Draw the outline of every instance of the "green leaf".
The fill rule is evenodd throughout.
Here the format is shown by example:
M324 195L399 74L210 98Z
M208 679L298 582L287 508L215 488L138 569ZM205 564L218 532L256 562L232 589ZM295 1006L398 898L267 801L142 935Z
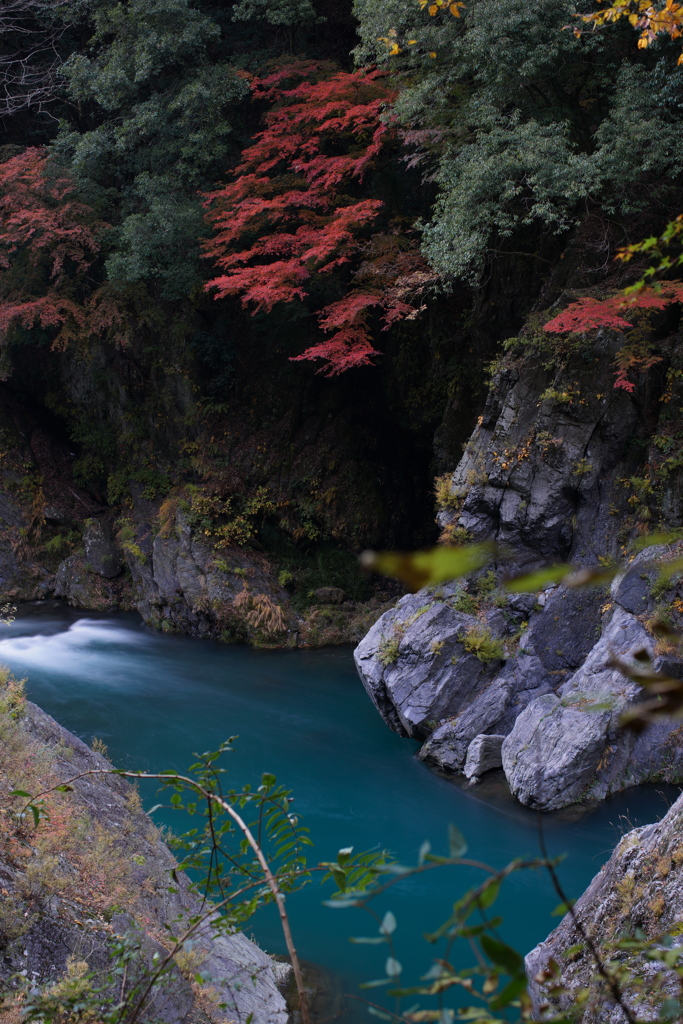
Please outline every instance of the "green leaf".
M55 786L56 791L61 792L73 792L73 786L66 784L62 784L56 787Z
M379 553L367 551L361 555L361 564L367 569L385 575L399 578L414 592L428 585L442 583L452 579L461 577L485 565L492 557L495 552L495 545L488 542L461 547L439 546L431 549L410 553L384 552Z
M559 564L533 572L513 577L505 582L505 589L512 593L527 592L537 592L549 583L559 583L572 573L572 566L565 564Z
M493 1010L498 1010L507 1006L521 995L527 988L527 980L526 975L522 974L512 978L510 982L502 989L500 993L490 1000L489 1006Z
M14 796L19 796L25 798L32 799L32 794L22 790L17 789L10 791L9 795Z
M477 899L476 902L479 907L483 909L488 909L496 900L499 894L501 884L501 880L496 878L486 887Z
M424 863L426 856L430 853L431 849L431 844L429 840L425 840L421 845L419 850L418 859L418 864L420 866Z
M515 975L523 968L523 958L516 950L490 935L483 935L480 940L482 948L491 961L498 966L502 967L508 974Z
M402 964L395 958L391 956L386 959L385 970L387 975L392 979L399 976L402 971Z
M451 858L459 858L464 856L468 849L468 844L461 832L453 823L448 823L449 854Z
M337 858L338 863L343 866L348 862L351 857L354 848L352 846L350 847L343 848L338 851Z
M561 903L556 906L551 913L551 916L563 916L568 913L571 908L575 903L577 901L572 899Z
M379 930L383 935L388 936L392 934L396 930L397 924L396 918L391 911L387 911L384 916L382 923Z
M261 780L263 787L272 787L276 782L276 776L270 773L264 773Z
M392 982L392 978L384 978L382 979L377 979L367 982L361 983L358 987L364 989L369 988L373 988L390 984Z

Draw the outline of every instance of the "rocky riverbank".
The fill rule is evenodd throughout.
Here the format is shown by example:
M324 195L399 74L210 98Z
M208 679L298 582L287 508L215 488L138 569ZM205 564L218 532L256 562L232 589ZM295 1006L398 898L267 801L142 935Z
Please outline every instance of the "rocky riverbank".
M615 657L628 661L642 649L671 674L683 673L676 646L656 640L651 627L658 619L679 628L683 606L678 576L660 581L657 563L680 554L681 543L647 548L634 556L638 539L657 523L676 527L680 521L679 472L655 472L667 421L662 391L646 380L631 394L613 387L613 361L618 341L606 331L560 366L536 353L502 359L481 418L454 473L440 483L441 521L445 541L494 540L508 555L470 578L405 597L376 623L355 651L356 665L367 692L391 729L424 740L420 756L430 763L475 779L490 768L502 767L514 795L525 805L548 811L576 802L592 801L645 780L683 780L683 740L677 723L660 724L637 737L617 726L622 711L643 693L611 664ZM505 576L559 562L606 567L626 562L609 589L545 585L533 594L509 594L499 586ZM644 468L642 451L655 452Z
M619 971L619 983L632 1014L639 1020L658 1020L665 996L672 1000L680 997L680 977L671 967L677 957L683 911L683 795L660 822L632 830L623 837L610 858L574 906L574 917L568 914L550 936L526 956L526 967L531 983L536 1018L541 1020L555 1011L572 1008L572 1019L579 1024L623 1024L627 1018L599 973L586 941L588 937L600 952L601 957ZM654 942L668 934L674 956L669 965L643 955L641 951L616 944L637 937ZM550 989L559 983L565 991L555 996ZM671 1013L677 1013L672 1002Z
M24 698L21 686L4 671L0 687L0 788L4 813L0 817L0 995L10 999L18 977L30 980L32 990L41 989L61 998L87 999L98 986L111 987L111 971L122 996L166 953L173 935L181 933L201 907L185 876L175 871L175 861L155 826L141 808L137 791L123 779L107 775L76 780L70 793L52 792L44 801L48 815L36 827L11 813L26 801L10 795L12 790L41 792L81 772L110 767L109 762ZM241 934L219 936L207 925L179 955L169 975L152 990L147 1010L170 1024L219 1024L228 1019L240 1024L287 1024L290 1014L283 994L290 986L291 967L275 962Z

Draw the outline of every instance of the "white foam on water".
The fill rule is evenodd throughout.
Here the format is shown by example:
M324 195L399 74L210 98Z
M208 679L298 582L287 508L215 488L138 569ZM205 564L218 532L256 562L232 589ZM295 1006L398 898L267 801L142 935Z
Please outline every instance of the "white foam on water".
M121 672L128 660L126 648L136 648L129 653L139 655L139 647L148 639L142 634L107 620L80 619L61 632L50 634L40 633L8 636L3 640L0 632L0 664L7 664L11 668L25 670L35 669L61 673L74 677L107 683L121 677Z

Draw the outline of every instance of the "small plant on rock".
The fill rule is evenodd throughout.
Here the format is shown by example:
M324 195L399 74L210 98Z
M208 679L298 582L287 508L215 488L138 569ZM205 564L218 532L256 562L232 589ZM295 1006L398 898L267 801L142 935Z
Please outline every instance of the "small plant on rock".
M487 663L504 659L505 652L502 640L494 635L489 627L473 626L465 634L461 641L466 651L476 656L480 661Z

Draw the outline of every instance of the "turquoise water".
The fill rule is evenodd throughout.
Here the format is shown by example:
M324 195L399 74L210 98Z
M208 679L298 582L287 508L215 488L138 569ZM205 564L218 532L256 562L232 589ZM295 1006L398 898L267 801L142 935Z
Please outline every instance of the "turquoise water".
M185 769L195 752L214 748L229 735L240 735L229 761L234 786L257 781L266 770L295 793L294 809L304 819L315 842L311 861L332 859L340 847L387 847L405 862L414 862L423 839L430 839L435 852L446 852L446 824L454 821L469 840L470 855L501 867L513 857L538 854L537 816L512 803L495 784L471 792L431 773L414 756L417 744L394 735L375 712L356 675L350 649L311 651L260 651L162 635L147 630L135 615L86 616L62 608L23 616L10 626L0 626L0 661L27 678L27 695L82 739L102 738L115 765L138 770ZM607 857L619 836L634 825L656 820L679 792L672 787L642 787L614 798L589 814L545 816L544 829L550 853L567 855L560 872L569 896L578 896ZM383 974L385 947L351 945L348 936L372 934L376 928L360 910L336 911L323 907L321 890L312 886L290 899L290 915L300 955L342 975L346 989ZM398 959L413 966L411 980L428 968L432 950L420 936L445 920L453 900L479 876L450 869L411 879L383 898L380 911L390 907L399 922L395 936ZM547 935L558 920L549 914L559 901L545 875L528 872L509 879L498 902L504 918L503 935L524 952ZM285 952L276 919L265 911L250 926L260 945L272 952ZM147 807L157 802L150 791Z

